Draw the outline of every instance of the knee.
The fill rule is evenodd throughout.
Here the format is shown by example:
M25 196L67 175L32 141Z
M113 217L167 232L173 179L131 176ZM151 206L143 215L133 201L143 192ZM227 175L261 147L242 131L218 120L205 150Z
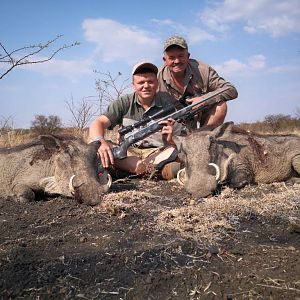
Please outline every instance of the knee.
M210 109L205 117L204 125L213 125L218 126L224 123L225 118L227 113L227 104L224 100L224 102L219 103Z
M215 115L217 116L224 117L224 119L227 113L227 103L224 101L220 103L216 106Z

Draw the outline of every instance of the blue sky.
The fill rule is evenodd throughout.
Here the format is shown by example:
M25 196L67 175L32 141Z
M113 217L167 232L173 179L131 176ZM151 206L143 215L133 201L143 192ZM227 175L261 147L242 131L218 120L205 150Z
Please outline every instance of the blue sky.
M82 0L26 0L1 0L0 11L1 28L0 35L0 42L9 51L29 45L43 43L60 35L64 35L37 58L43 58L60 46L78 41L81 45L59 52L50 62L16 68L0 81L0 118L12 117L14 128L29 127L36 114L60 116L66 126L70 125L72 118L65 102L72 99L75 103L87 98L97 96L95 80L100 78L93 70L115 74L122 72L121 80L129 79L133 64L144 59L150 60L159 66L162 65L162 46L165 39L174 34L180 35L186 38L192 58L201 60L213 66L221 76L235 85L239 93L238 99L229 102L229 110L226 120L237 122L252 122L262 120L268 114L282 114L294 116L300 107L300 0L250 0L203 1L195 0L110 1ZM4 72L6 65L0 64L0 73Z

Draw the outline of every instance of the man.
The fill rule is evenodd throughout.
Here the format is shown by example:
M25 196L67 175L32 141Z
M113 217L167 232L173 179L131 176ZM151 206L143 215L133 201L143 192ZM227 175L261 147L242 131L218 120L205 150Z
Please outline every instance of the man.
M217 73L212 67L202 62L190 58L190 54L188 51L188 45L184 38L177 36L172 36L165 41L164 48L164 65L158 73L159 87L159 91L170 94L173 98L173 102L178 109L185 101L190 102L198 101L201 99L200 95L213 91L223 87L229 86L230 88L218 96L218 103L202 112L198 117L196 121L202 126L205 125L221 125L224 121L227 111L227 106L226 101L236 98L238 95L237 91L233 85L222 78ZM197 126L195 121L192 126L193 127ZM191 100L186 100L187 97L194 99Z
M170 119L162 122L163 127L161 131L154 134L128 149L127 158L119 160L114 158L112 152L113 143L105 139L105 133L106 129L112 129L117 125L129 126L145 117L151 116L164 109L172 106L170 96L163 98L161 93L157 92L158 84L157 75L158 69L154 64L147 62L142 62L134 66L132 73L132 84L134 93L123 96L111 103L108 108L107 112L97 118L91 125L89 129L89 142L99 141L99 149L98 151L103 167L108 168L111 164L116 168L134 174L140 175L148 172L151 173L156 169L161 170L162 177L166 179L170 179L175 177L180 167L180 163L169 163L177 158L178 153L173 138L173 126L175 121Z

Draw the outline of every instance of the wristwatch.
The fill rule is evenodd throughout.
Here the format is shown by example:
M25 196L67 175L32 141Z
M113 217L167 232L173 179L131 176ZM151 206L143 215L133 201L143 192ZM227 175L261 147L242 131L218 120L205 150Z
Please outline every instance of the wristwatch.
M92 141L92 142L96 142L97 141L101 143L102 140L104 140L104 137L102 136L96 136Z

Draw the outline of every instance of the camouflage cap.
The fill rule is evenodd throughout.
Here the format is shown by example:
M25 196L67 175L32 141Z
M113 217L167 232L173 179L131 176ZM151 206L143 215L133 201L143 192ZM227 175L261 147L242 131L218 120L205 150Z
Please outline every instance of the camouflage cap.
M164 46L164 50L165 52L167 48L173 45L175 45L185 49L188 49L188 46L186 41L183 37L177 36L171 36L165 41Z
M132 71L132 75L135 75L139 71L143 69L148 69L152 71L153 71L153 73L157 74L158 72L158 68L153 64L149 62L144 61L139 63L135 64Z

